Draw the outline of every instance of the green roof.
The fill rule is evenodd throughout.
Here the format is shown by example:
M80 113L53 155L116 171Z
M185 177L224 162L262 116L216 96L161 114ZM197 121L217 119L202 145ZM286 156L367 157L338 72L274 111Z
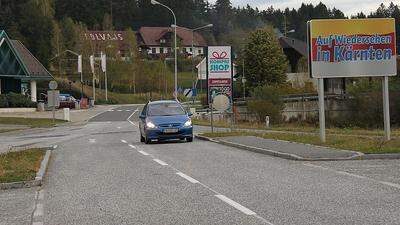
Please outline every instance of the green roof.
M15 40L11 40L8 36L4 30L0 30L0 43L2 43L0 47L0 77L12 77L27 80L50 80L54 79L50 73L47 70L20 41Z

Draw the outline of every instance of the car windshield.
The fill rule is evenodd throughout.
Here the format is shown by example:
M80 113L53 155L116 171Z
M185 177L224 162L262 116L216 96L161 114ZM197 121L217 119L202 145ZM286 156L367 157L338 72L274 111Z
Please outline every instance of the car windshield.
M179 104L175 103L162 103L160 104L153 104L148 106L148 116L168 116L181 115L185 115L185 111L184 110Z

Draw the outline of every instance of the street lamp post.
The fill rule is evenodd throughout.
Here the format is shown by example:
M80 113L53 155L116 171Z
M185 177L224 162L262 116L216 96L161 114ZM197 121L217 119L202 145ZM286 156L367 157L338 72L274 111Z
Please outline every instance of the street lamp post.
M195 31L207 28L209 28L213 27L213 24L209 24L207 25L193 29L191 29L192 37L192 47L191 45L192 51L192 94L195 88L195 82L194 65L194 59L195 55L194 46L194 35ZM195 99L193 97L193 104Z
M177 21L176 16L173 10L169 7L155 0L151 0L151 4L155 5L159 5L164 7L168 9L172 14L174 18L174 23L172 26L174 29L174 51L175 59L174 84L174 96L175 100L178 100L178 90L177 85L178 87L177 76Z

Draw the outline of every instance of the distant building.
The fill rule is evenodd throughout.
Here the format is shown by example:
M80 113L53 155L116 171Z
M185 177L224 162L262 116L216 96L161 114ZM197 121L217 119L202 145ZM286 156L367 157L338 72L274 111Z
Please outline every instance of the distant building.
M306 82L312 82L314 87L316 90L317 84L316 79L312 79L309 74L308 69L308 48L307 44L303 41L297 39L281 36L279 38L279 42L289 62L289 66L287 74L287 81L291 83L295 87L303 87ZM325 91L332 94L341 94L345 93L346 87L346 82L345 78L333 78L331 79L324 79Z
M122 57L126 57L128 51L130 47L130 43L126 40L127 35L125 31L88 31L83 34L83 36L84 40L89 41L92 43L93 52L99 55L102 50L104 53L106 46L107 48L107 44L116 43L118 47L118 52L121 56Z
M26 95L30 95L32 101L37 102L37 82L53 80L54 79L48 71L30 51L18 40L11 40L8 36L5 31L0 30L0 94L13 92L16 93L21 93Z
M162 55L169 56L173 55L174 35L174 29L169 27L141 27L138 32L138 42L140 49L142 53L146 53L151 56L158 57ZM193 55L195 56L204 55L205 49L208 45L202 35L197 32L194 32L193 39L193 44L194 48L192 48L192 31L186 28L181 27L177 27L177 34L178 42L180 49L180 54Z

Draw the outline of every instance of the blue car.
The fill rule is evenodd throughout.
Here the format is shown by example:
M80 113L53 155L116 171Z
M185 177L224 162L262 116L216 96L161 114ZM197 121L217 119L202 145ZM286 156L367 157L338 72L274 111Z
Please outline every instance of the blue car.
M159 141L176 139L182 140L186 139L187 142L193 142L193 128L191 118L190 119L191 114L187 112L179 102L175 101L153 101L155 102L150 102L145 105L139 117L140 119L139 127L140 129L140 138L141 142L148 144L154 141Z

